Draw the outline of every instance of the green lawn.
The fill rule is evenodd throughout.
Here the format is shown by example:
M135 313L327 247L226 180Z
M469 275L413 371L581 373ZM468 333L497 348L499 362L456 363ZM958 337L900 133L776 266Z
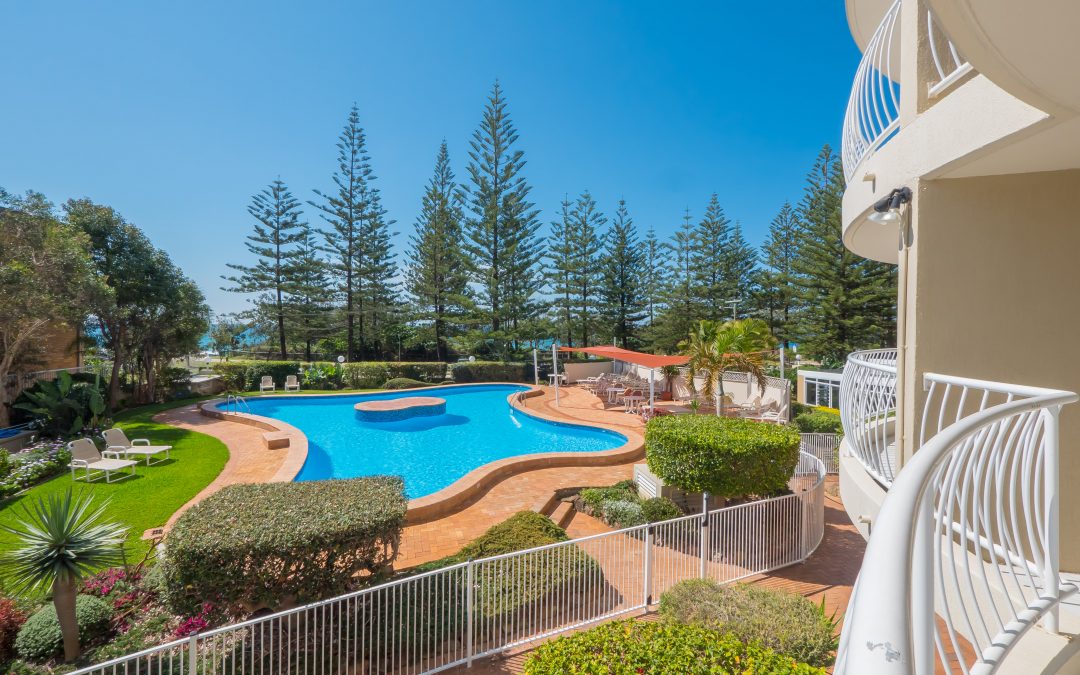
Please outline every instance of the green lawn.
M134 562L140 561L149 547L140 538L146 529L163 525L175 511L211 482L222 470L228 458L228 450L222 442L210 436L153 422L151 416L165 409L192 404L190 400L142 407L118 413L116 424L125 430L129 438L149 438L152 444L172 445L171 459L148 467L140 461L135 477L108 484L101 480L86 485L81 480L74 483L76 491L85 490L98 497L110 499L108 515L129 527L127 550ZM19 504L50 494L60 493L73 485L69 471L0 503L0 525L14 525L23 509ZM15 543L14 536L0 529L0 550L9 550Z

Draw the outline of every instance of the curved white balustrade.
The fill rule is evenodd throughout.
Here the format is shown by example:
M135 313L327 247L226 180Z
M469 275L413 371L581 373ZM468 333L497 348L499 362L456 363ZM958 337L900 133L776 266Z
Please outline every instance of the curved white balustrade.
M923 380L928 393L920 434L925 442L897 476L879 512L845 618L836 674L897 673L934 674L936 661L945 672L993 673L1023 634L1041 619L1048 630L1056 631L1056 606L1077 587L1061 581L1058 565L1058 420L1061 407L1079 399L1075 393L930 374Z
M940 29L935 27L935 22L931 11L927 10L927 38L937 78L936 82L931 83L928 90L929 98L935 98L945 91L948 87L972 70L971 66L958 52L954 45Z
M851 353L844 370L840 394L840 408L845 437L851 451L873 478L886 487L891 484L899 468L895 451L895 420L897 377L895 349L882 349Z
M860 162L890 138L899 127L900 92L898 46L901 0L895 0L867 45L855 76L845 116L842 135L842 160L846 179L850 180Z

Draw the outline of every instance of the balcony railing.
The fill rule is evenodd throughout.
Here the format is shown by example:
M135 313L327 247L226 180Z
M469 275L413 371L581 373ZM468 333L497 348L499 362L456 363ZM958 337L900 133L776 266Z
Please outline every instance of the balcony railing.
M894 0L866 47L855 75L845 117L842 136L842 159L846 178L850 180L861 161L887 141L899 127L900 86L899 81L899 37L901 0Z
M970 64L960 55L955 47L940 29L935 28L935 22L932 14L928 9L927 14L927 38L937 79L929 84L928 95L932 100L941 95L954 83L958 81L972 70Z
M851 353L848 358L841 383L840 408L845 437L852 453L875 480L887 487L891 484L899 467L896 456L895 435L895 422L897 375L895 349L881 349Z
M920 434L924 443L895 478L879 512L845 618L836 673L900 673L922 675L937 672L993 673L1024 633L1041 620L1048 631L1057 631L1057 605L1078 588L1062 581L1059 570L1058 459L1059 414L1062 407L1079 399L1075 393L930 374L923 379L927 394Z

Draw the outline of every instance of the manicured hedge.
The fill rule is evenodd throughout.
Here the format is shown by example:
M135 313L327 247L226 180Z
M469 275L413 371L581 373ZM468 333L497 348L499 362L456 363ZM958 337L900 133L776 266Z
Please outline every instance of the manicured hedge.
M306 603L348 591L356 587L359 575L382 573L395 557L407 506L402 478L377 476L345 480L237 485L229 486L203 500L181 516L167 537L163 568L168 604L179 613L192 616L207 599L235 613Z
M398 390L411 389L432 386L431 384L413 379L407 378L395 378L385 382L382 388L389 390Z
M529 656L524 668L525 675L562 675L566 673L591 673L611 675L627 675L673 673L688 675L723 673L737 673L741 675L824 675L825 671L793 660L758 645L747 645L732 637L700 626L668 622L644 622L631 619L611 622L568 637L562 637L542 645Z
M816 409L801 413L795 417L794 422L801 433L831 433L842 434L843 430L841 418L839 414L823 409Z
M533 381L532 363L496 362L485 362L477 361L456 363L450 366L453 380L458 383L493 382L520 382L529 383Z
M663 617L682 623L699 625L732 635L744 642L755 642L801 662L824 667L832 664L837 646L837 629L833 620L825 615L822 607L799 595L744 584L720 585L710 580L694 579L678 583L660 597L660 612Z
M49 603L32 615L22 626L15 640L15 648L21 658L37 661L48 659L61 651L63 637L54 604ZM79 630L80 642L84 643L107 633L113 616L113 608L102 599L87 595L78 595L76 599L76 622Z
M267 361L233 360L228 362L215 363L212 368L214 372L222 376L229 389L246 391L257 390L262 377L267 375L272 376L280 392L288 375L297 375L304 371L303 384L305 388L324 389L357 388L380 388L388 379L405 378L434 383L442 381L446 377L447 365L443 362L377 362L373 361L338 364L333 362L319 362L302 365L296 361Z
M652 418L646 426L646 450L648 466L652 472L669 484L690 492L708 492L713 495L726 498L773 495L784 491L798 461L800 438L796 430L787 426L704 415L673 415Z

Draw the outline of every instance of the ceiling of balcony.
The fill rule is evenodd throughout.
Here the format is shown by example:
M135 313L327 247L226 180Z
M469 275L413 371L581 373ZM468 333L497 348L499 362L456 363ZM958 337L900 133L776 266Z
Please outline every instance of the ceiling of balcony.
M889 7L893 4L894 0L846 0L846 11L850 32L860 50L865 50L866 47Z

